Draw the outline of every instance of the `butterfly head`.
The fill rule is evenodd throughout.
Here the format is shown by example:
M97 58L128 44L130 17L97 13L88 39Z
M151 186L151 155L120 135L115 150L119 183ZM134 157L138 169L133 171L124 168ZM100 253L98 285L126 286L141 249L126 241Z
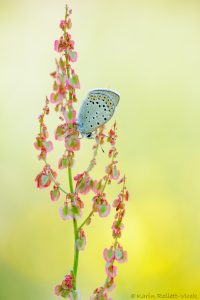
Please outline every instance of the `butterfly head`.
M83 138L85 137L86 138L90 139L94 139L94 133L92 132L85 132L84 128L84 124L79 122L78 121L77 126L78 130Z
M89 133L85 133L81 135L84 137L85 137L89 139L94 139L95 136L94 133L90 132Z

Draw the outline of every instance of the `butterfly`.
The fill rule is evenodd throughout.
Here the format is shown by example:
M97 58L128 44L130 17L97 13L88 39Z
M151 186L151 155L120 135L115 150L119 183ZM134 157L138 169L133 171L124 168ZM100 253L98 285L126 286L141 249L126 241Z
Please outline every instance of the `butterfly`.
M78 114L77 123L78 129L82 136L82 137L93 138L93 133L97 128L106 123L110 120L114 113L120 99L120 97L118 93L108 89L94 89L89 92L86 98L83 102L81 106Z

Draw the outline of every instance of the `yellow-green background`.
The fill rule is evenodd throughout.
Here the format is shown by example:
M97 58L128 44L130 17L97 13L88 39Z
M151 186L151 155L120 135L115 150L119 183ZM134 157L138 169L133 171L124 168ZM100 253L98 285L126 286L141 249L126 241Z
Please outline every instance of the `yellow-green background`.
M126 172L131 197L127 207L122 243L129 253L129 262L119 267L119 274L116 280L117 287L112 296L115 300L130 299L132 293L199 293L200 279L199 196L200 140L200 2L193 0L125 0L121 1L107 0L80 0L69 3L73 9L73 28L72 32L79 58L76 68L81 82L81 89L78 94L80 100L84 98L88 90L97 87L113 88L120 92L121 98L114 117L117 121L119 137L118 144L120 169ZM61 281L72 265L72 224L62 221L57 212L64 199L54 205L49 199L49 191L45 190L40 191L35 188L34 178L44 165L36 159L37 152L33 147L34 138L38 131L38 123L37 118L43 106L45 95L50 93L52 81L48 74L54 70L54 60L53 41L61 34L57 24L64 14L65 1L29 0L0 0L0 121L1 135L0 158L1 162L0 247L0 300L20 299L35 300L56 299L51 288ZM111 219L101 219L95 216L92 225L86 229L87 241L86 250L80 254L78 285L84 300L88 299L93 289L104 281L104 262L102 256L102 249L111 243ZM74 173L82 171L87 164L91 156L92 141L84 140L78 156ZM61 142L56 148L55 153L48 156L50 161L55 168L62 149ZM102 175L105 155L100 153L94 177ZM113 185L107 194L111 202L119 190ZM57 115L49 119L52 133L57 123ZM86 206L85 216L91 204L91 197L84 198ZM62 171L61 180L68 188L66 178Z

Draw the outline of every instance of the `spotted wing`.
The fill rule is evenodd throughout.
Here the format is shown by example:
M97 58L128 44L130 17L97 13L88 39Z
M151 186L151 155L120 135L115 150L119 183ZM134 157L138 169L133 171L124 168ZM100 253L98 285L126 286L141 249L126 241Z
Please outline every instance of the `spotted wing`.
M109 96L113 102L116 108L116 106L117 106L120 99L120 95L116 92L112 90L106 89L95 89L91 91L90 90L90 94L94 94L103 93Z
M103 91L105 90L92 90L88 95L84 101L80 109L78 118L79 130L82 133L88 133L92 132L102 125L109 121L113 115L116 107L113 101L111 96L106 92Z

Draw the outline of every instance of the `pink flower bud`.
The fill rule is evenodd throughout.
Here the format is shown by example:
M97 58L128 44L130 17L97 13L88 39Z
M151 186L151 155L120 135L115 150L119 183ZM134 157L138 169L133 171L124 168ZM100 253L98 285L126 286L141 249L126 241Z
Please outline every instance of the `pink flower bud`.
M56 296L60 296L63 290L62 286L60 285L56 285L55 289L54 287L54 292Z
M127 202L129 198L129 193L127 189L124 197Z
M108 278L106 281L105 285L106 291L111 292L112 292L115 287L114 278Z
M65 139L65 144L66 150L71 151L78 151L80 148L80 139L77 138L73 136L69 136L69 137Z
M60 197L60 192L57 186L56 188L55 186L54 190L50 191L50 196L52 201L55 202L53 201L58 201Z
M105 262L109 262L114 261L115 257L115 250L114 252L113 247L112 247L109 249L105 248L103 253L104 259L107 261Z
M54 104L59 104L60 102L60 98L59 98L57 93L51 93L50 96L50 102Z
M59 52L59 42L60 41L56 40L54 42L54 50L58 52Z
M50 141L45 141L41 144L43 144L43 146L47 152L51 152L53 149L53 143Z
M67 168L68 166L68 157L65 155L63 155L59 160L58 164L58 168L61 169Z
M80 84L78 76L75 74L70 78L67 80L69 81L67 81L69 86L74 89L80 89Z
M74 51L70 50L69 53L69 60L72 62L76 62L77 60L77 56L78 56L76 51Z
M60 27L63 31L65 29L67 25L66 20L61 20L60 23Z
M116 166L115 164L112 168L111 177L113 180L117 180L118 179L120 175L120 171L116 169L118 168Z
M80 229L79 233L79 237L76 241L76 245L79 251L82 250L84 250L86 243L86 239L83 229Z
M51 173L53 177L56 178L57 174L53 170L49 169L49 166L45 166L43 169L43 171L36 176L35 181L37 185L37 188L41 188L40 189L48 187L51 184L52 180Z
M42 141L40 137L36 137L36 142L34 142L34 146L37 150L41 150L42 146Z
M71 211L71 215L77 220L81 218L82 214L82 209L79 207L75 205L72 205Z
M71 211L67 205L63 206L65 207L59 209L59 213L62 219L65 220L70 220L72 217Z
M106 268L106 272L108 276L108 277L112 278L116 277L117 273L117 267L112 264L112 262L110 263L106 263L105 270Z
M70 110L66 111L66 109L63 113L64 118L67 124L72 124L76 122L76 111L74 110Z
M100 217L107 217L109 215L111 207L110 208L110 204L105 201L100 205L99 204L98 212Z
M71 274L67 275L66 275L62 283L62 287L65 289L71 290L73 287L73 282L72 284L73 279Z
M55 135L55 139L60 141L64 139L67 134L67 128L66 124L62 124L64 125L60 125L56 128Z

